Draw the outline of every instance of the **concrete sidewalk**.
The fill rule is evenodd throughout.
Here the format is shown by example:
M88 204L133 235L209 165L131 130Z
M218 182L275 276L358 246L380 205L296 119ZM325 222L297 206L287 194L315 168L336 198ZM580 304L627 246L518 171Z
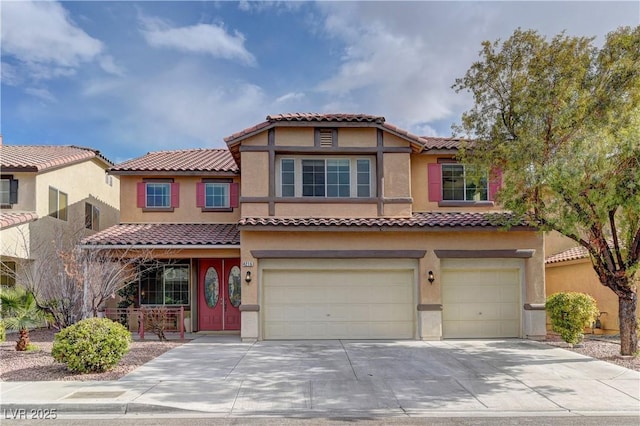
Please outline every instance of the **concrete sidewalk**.
M526 340L462 340L431 342L411 341L308 341L242 343L237 336L205 336L165 353L116 382L0 382L3 418L22 410L56 410L57 416L138 413L152 414L197 412L220 417L265 416L325 417L462 416L466 417L491 416L640 416L640 373L558 348Z

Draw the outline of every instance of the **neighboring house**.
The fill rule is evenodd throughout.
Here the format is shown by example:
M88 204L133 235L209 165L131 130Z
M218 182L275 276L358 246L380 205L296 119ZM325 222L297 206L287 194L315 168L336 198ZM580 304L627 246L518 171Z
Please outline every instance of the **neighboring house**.
M80 240L72 241L78 232L87 235L107 228L119 222L119 184L117 178L107 175L105 170L113 164L94 149L72 146L20 146L3 144L0 139L0 200L1 279L3 285L13 285L17 276L22 275L21 268L36 268L43 255L43 251L49 249L53 239L68 238L72 245Z
M476 188L463 165L454 161L460 142L455 139L418 137L385 122L384 117L347 114L285 114L268 116L266 121L225 138L229 150L209 149L157 152L114 166L109 172L121 178L121 224L84 240L85 247L99 247L152 249L168 264L139 280L139 304L184 306L190 311L193 330L239 331L242 339L433 339L475 337L528 337L545 335L543 235L521 222L506 232L496 227L496 220L509 215L493 202L500 178L485 178Z
M547 296L560 292L566 292L571 291L589 294L596 300L598 308L601 312L600 321L601 328L608 333L614 333L619 331L619 303L617 295L609 288L602 285L593 267L588 252L584 247L576 246L574 241L560 236L556 233L547 235L546 244L546 251L548 255L545 262L546 290ZM548 320L548 328L550 324Z

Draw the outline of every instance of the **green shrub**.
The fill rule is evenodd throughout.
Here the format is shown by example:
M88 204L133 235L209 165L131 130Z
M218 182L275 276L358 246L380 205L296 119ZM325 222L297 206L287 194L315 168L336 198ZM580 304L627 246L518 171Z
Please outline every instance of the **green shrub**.
M4 320L0 319L0 342L4 342L6 339L6 330L4 322Z
M595 299L589 295L577 292L561 292L551 295L547 300L545 306L550 318L553 331L560 333L561 338L566 342L573 345L581 342L584 336L583 331L586 326L590 326L596 320L599 313Z
M82 373L91 372L102 372L110 369L117 365L124 355L128 352L131 335L125 327L118 323L106 318L89 318L72 325L62 330L55 335L52 350L52 355L55 360L66 364L69 370Z

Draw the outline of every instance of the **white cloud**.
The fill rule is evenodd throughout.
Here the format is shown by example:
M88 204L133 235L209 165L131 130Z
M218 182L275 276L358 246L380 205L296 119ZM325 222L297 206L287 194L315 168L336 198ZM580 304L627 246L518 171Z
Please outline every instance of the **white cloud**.
M139 18L142 25L141 32L150 46L170 48L185 52L208 54L215 57L238 61L248 65L255 65L255 58L244 46L245 39L242 33L235 31L234 34L229 34L224 27L210 24L199 24L182 27L171 27L170 24L157 18Z
M29 87L25 89L26 93L40 99L51 103L56 102L56 99L50 91L44 88L39 88Z
M338 59L339 64L332 74L317 84L316 88L329 99L323 107L346 111L364 111L374 114L382 114L391 122L416 133L433 130L436 122L441 126L458 120L461 112L470 106L471 99L468 94L456 94L451 87L455 79L462 76L478 56L482 41L509 37L517 26L538 29L542 34L553 35L567 28L570 35L602 35L620 25L634 25L632 20L637 19L639 8L627 3L626 8L636 10L635 16L618 8L614 14L610 2L419 2L403 3L403 8L391 2L318 2L317 9L322 16L324 36L342 46Z
M97 60L113 66L102 67L108 72L114 72L113 60L103 55L104 47L102 42L90 36L73 22L61 4L51 1L11 1L2 3L2 56L12 56L17 62L15 66L24 76L34 80L47 80L75 75L77 68L84 64Z
M305 98L306 94L299 92L290 92L277 98L275 101L276 104L292 101L297 101Z

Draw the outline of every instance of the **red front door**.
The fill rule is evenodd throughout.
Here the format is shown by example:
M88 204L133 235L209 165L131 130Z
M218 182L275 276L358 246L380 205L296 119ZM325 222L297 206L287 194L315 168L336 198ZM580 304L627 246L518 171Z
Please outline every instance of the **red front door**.
M198 286L199 300L198 310L199 324L199 330L206 331L240 330L240 313L239 309L241 292L240 259L206 259L199 262Z

